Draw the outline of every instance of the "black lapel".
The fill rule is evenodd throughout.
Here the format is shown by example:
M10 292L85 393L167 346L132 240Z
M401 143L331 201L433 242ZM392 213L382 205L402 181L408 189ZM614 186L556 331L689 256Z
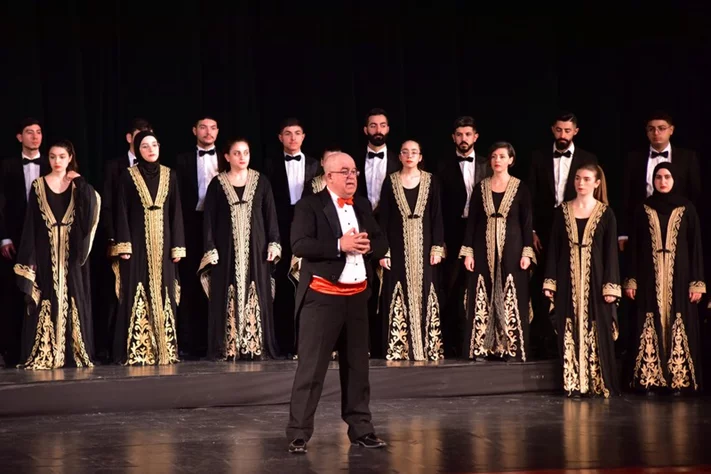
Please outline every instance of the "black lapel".
M387 154L387 176L397 171L401 168L401 164L396 153L388 149Z
M48 156L46 155L41 155L39 159L40 159L40 176L43 176L50 173L51 169L49 162Z
M321 200L324 206L323 210L328 222L336 238L340 238L342 235L342 231L336 208L331 197L330 193L326 187L325 189L320 192Z
M319 161L313 158L304 155L305 157L305 175L304 184L308 183L312 179L317 175L319 165Z
M188 169L186 170L187 174L189 189L188 188L190 203L190 207L193 208L197 205L198 197L198 192L199 184L198 186L197 163L197 151L193 151L192 155L187 154L186 165Z
M554 168L554 159L552 152L546 153L544 150L541 157L543 161L543 164L547 179L549 183L550 190L554 197L554 202L556 199L556 190Z
M573 199L577 194L575 190L575 174L579 167L583 164L583 161L576 149L576 151L571 158L571 164L569 168L569 171L564 192L564 198L567 200ZM565 159L561 157L560 159Z
M21 198L23 203L27 204L27 189L25 189L24 173L24 169L22 161L22 155L20 155L20 158L12 160L12 164L10 173L13 178L9 181L16 183L17 189L21 191L22 195ZM16 195L15 199L19 199L21 197ZM42 168L42 162L40 163L40 168ZM42 175L42 169L40 171L40 175ZM40 161L42 158L40 155ZM47 163L47 169L49 166Z

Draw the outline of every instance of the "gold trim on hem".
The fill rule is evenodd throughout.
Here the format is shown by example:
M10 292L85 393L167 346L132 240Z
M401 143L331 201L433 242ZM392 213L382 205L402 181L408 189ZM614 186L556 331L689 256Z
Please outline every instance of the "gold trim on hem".
M171 257L172 259L179 258L185 258L186 256L186 248L184 247L175 247L171 249Z
M120 242L114 244L111 249L111 256L115 257L124 254L132 254L132 244L129 242Z
M619 284L605 283L602 288L602 292L603 296L612 296L617 298L621 298L621 287Z

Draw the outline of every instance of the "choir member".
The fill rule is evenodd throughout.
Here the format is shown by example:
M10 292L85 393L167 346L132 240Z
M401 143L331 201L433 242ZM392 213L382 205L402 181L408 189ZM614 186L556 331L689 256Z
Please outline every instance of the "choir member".
M445 256L444 247L444 232L438 180L431 174L421 170L420 165L423 159L420 144L412 139L403 143L399 152L402 169L389 175L384 182L380 199L378 221L390 245L389 251L379 263L383 269L380 311L383 315L383 353L387 360L439 360L444 358L444 351L441 328L441 312L438 293L439 283L435 275L435 268Z
M270 183L265 176L250 168L250 147L245 139L229 140L219 163L220 172L208 187L204 210L204 252L199 269L202 285L209 300L208 327L208 358L223 360L276 358L280 354L275 338L273 315L272 271L281 254L281 249L276 209Z
M636 301L638 328L637 333L639 342L633 374L632 386L647 391L670 390L679 394L682 390L695 391L700 390L700 330L697 305L706 289L704 281L702 243L699 217L693 204L676 189L677 164L664 161L656 165L653 171L654 193L637 207L630 233L628 252L628 275L624 284L626 296Z
M529 267L536 261L533 248L532 213L530 193L523 182L509 174L509 169L515 162L515 152L513 146L506 142L497 142L491 148L489 155L493 175L483 180L474 188L469 205L469 216L463 245L459 253L460 258L464 257L464 266L470 273L465 300L466 327L463 351L471 359L481 358L526 361L529 337L529 325L533 317L529 295Z
M204 357L207 352L208 322L205 316L208 310L208 302L196 275L198 271L204 251L203 232L204 210L207 190L214 177L218 174L219 155L215 143L219 133L218 123L213 117L205 115L198 118L191 131L196 138L196 148L177 156L175 170L179 183L180 196L185 227L185 244L187 254L178 267L183 295L182 302L178 310L177 330L181 343L181 354L196 358Z
M21 146L21 151L15 155L2 160L0 168L0 293L3 303L0 307L0 367L4 359L7 366L14 366L21 362L21 336L22 332L24 301L22 293L15 283L16 278L13 269L16 259L16 252L19 247L27 207L34 180L50 172L48 157L40 153L43 131L40 122L32 117L21 120L17 130L16 137Z
M290 270L292 255L290 244L290 229L294 214L294 207L301 198L306 184L320 173L319 161L304 154L301 148L305 137L304 127L297 118L287 118L280 126L278 137L282 145L282 151L279 156L266 162L265 173L272 186L276 208L282 247L282 255L276 266L275 276L276 293L274 303L275 325L278 345L284 354L294 355L296 347L294 313L294 286L290 278Z
M612 209L608 206L605 179L602 169L598 165L590 163L583 165L576 170L574 179L577 196L573 200L565 202L556 210L547 251L547 261L543 288L545 296L552 302L554 326L557 330L559 350L563 366L563 387L569 396L608 396L620 393L613 342L619 337L616 310L621 294L616 236L616 220Z
M176 265L186 254L184 239L182 213L176 173L159 163L159 143L154 133L149 131L141 131L133 140L139 163L121 176L117 195L116 212L114 256L121 258L121 296L114 343L114 360L127 365L171 364L179 361L175 317L176 309L180 302L180 288Z
M93 332L89 266L87 262L98 224L101 201L98 194L78 173L77 159L72 143L65 140L55 143L49 150L50 173L33 181L24 222L22 236L14 268L20 290L26 295L27 307L26 315L23 319L22 352L23 368L33 370L44 370L68 366L93 367Z

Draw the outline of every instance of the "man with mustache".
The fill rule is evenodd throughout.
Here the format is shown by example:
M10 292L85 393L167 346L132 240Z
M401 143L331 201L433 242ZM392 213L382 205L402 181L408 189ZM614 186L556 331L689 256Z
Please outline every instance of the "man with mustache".
M179 186L185 230L186 254L179 265L181 288L181 300L178 309L178 337L181 356L188 356L198 358L205 356L207 349L207 319L208 303L199 281L197 274L204 251L203 244L203 213L205 197L209 183L218 173L219 153L215 145L219 130L217 120L209 115L199 116L191 130L197 140L196 149L178 155L175 168L179 181Z
M539 255L537 260L539 264L534 270L531 294L534 314L547 315L549 302L542 297L543 269L539 262L546 262L546 251L553 222L554 210L564 202L574 199L576 195L574 177L578 167L588 163L597 163L597 157L574 144L573 139L579 133L578 120L575 114L568 112L562 112L554 119L551 128L554 139L553 147L533 152L528 185L531 193L534 215L534 249ZM531 326L531 340L533 346L543 338L541 357L554 357L557 350L553 328L548 317L535 318Z
M475 153L474 146L479 136L475 120L470 116L463 116L456 119L453 126L452 139L455 145L455 153L452 158L440 160L438 164L438 175L441 185L442 208L447 256L442 262L443 286L444 297L442 325L445 347L445 357L458 355L461 344L460 327L464 317L463 296L465 284L465 274L462 263L457 256L463 241L469 212L469 203L473 189L478 182L492 174L487 155Z

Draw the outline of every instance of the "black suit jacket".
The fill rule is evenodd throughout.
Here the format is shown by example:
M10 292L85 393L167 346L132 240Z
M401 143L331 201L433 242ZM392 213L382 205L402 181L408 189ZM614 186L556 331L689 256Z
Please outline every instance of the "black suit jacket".
M116 158L108 160L105 164L104 169L104 179L102 191L101 222L107 240L113 240L115 235L114 226L114 202L118 189L119 179L122 173L130 166L129 161L128 153Z
M367 148L360 153L352 156L356 164L357 169L360 171L360 176L358 177L357 194L366 198L368 198L368 194L367 181L365 173L365 169L367 150ZM394 152L388 146L386 155L383 159L387 159L387 170L384 178L401 169L402 165L398 157L398 153ZM376 160L380 158L372 158Z
M284 242L288 242L288 237L294 211L291 202L288 179L282 153L279 157L268 160L265 165L265 173L271 184L276 207L280 233ZM311 179L321 173L320 162L314 158L306 155L302 151L305 161L304 187ZM285 245L284 249L289 249Z
M295 207L290 239L293 254L302 259L299 284L297 289L295 307L298 316L305 294L314 275L327 279L333 283L337 282L344 268L346 259L345 254L338 251L338 241L342 236L342 231L336 208L327 188L314 195L307 196L300 200ZM368 232L372 251L364 256L367 279L370 285L373 280L373 270L370 261L378 261L386 255L388 248L387 239L374 218L369 201L364 197L355 195L353 206L360 229Z
M543 243L547 243L552 228L556 198L553 157L553 147L533 152L528 185L531 193L534 217L533 221L534 229ZM579 167L587 163L598 163L598 157L576 145L574 155L570 158L562 157L558 159L572 159L564 194L564 202L574 199L576 195L574 180L575 174Z
M27 195L25 187L25 181L21 154L4 159L0 163L0 240L11 239L14 245L19 248L27 206ZM48 156L40 155L40 177L50 173Z
M649 154L649 150L629 153L625 163L623 195L623 206L624 218L618 221L618 231L621 236L628 235L629 229L628 224L632 222L635 210L646 198L647 169ZM689 199L697 206L701 192L700 167L696 152L688 149L679 148L672 145L671 158L676 170L674 177L674 190Z
M445 240L451 261L455 261L462 243L465 229L462 214L467 201L467 193L466 186L457 155L452 152L452 156L439 161L437 175L441 184L441 194L443 218L445 229ZM481 173L487 177L493 175L488 159L482 162L477 159L475 163ZM484 156L474 153L477 157Z

